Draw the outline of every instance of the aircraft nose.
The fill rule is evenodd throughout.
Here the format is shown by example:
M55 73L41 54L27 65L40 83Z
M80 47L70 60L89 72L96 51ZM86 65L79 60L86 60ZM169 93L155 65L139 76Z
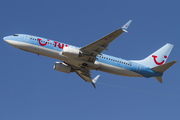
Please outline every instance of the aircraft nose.
M9 44L10 44L10 37L8 36L4 37L3 40Z
M8 43L8 36L7 36L3 38L4 41Z
M6 41L7 39L7 37L4 37L3 40Z
M18 41L12 40L12 37L11 36L7 36L3 38L4 41L10 45L17 48L18 46Z

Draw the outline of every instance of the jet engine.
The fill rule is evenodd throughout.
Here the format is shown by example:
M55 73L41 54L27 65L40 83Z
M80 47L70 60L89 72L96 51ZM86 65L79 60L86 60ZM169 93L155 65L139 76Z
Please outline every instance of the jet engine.
M62 54L69 57L82 57L83 54L81 53L83 52L78 49L69 47L63 47Z
M55 62L54 67L53 66L54 70L56 70L61 72L68 73L73 72L72 68L66 64L64 63L59 62Z

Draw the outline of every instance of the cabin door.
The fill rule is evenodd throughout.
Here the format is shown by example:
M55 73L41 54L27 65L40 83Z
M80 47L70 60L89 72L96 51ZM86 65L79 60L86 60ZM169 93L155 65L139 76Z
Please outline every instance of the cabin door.
M141 68L141 65L137 65L137 67L136 71L139 72L140 72Z

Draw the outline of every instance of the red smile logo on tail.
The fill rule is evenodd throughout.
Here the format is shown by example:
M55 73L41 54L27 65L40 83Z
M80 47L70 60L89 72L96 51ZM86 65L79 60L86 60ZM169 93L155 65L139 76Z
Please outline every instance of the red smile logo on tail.
M162 65L165 61L164 60L161 62L157 62L156 58L158 57L154 55L151 56L154 58L154 62L158 65ZM164 58L166 59L167 57L165 54Z

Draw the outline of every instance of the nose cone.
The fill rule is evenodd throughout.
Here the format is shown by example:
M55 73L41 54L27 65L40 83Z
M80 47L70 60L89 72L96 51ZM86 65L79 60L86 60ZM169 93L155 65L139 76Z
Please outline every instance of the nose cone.
M7 36L3 38L4 41L10 45L14 47L18 48L18 41L13 40L11 36Z
M8 36L7 36L2 39L6 42L7 39L8 41Z
M11 41L12 41L10 36L7 36L3 38L4 41L11 45Z

